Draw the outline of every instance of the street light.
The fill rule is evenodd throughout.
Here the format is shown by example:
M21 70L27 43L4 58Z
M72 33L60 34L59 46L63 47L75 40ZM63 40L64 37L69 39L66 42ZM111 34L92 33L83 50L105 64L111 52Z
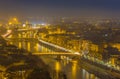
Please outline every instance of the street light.
M13 24L11 23L13 22L9 22L9 25Z
M17 21L17 18L13 18L14 21Z

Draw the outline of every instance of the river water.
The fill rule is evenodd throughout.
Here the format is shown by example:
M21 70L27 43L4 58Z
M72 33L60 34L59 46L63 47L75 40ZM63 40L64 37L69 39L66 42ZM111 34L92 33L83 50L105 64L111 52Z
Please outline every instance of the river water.
M52 79L101 79L99 78L93 74L91 73L90 73L81 67L81 63L80 65L79 62L75 60L68 60L68 58L64 56L64 59L60 60L56 60L56 56L40 56L41 59L49 66L50 66L51 70L54 70L52 71L51 71ZM37 41L26 41L22 40L24 41L20 41L14 40L16 41L12 41L9 43L17 46L17 47L26 49L27 50L33 53L38 53L39 51L39 53L43 52L47 52L49 53L53 51L52 49L49 49L43 46ZM61 77L62 76L64 77Z

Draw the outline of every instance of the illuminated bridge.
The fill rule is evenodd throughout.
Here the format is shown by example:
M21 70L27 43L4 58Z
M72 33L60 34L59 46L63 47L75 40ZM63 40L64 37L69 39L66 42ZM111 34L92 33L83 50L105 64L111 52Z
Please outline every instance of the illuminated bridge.
M33 38L6 38L7 41L39 41L37 39Z
M69 56L67 55L72 56L80 56L80 53L76 53L78 52L74 53L62 52L53 52L49 53L32 53L32 55L51 55L64 56Z
M40 29L40 27L35 27L33 28L22 29L18 29L17 31L21 32L28 31L35 31Z

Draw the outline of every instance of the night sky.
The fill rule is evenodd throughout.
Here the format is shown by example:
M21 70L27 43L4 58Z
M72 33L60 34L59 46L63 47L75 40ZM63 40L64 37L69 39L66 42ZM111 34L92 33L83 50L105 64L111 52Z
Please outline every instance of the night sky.
M48 16L52 17L53 16L94 16L92 15L96 16L100 15L101 16L112 16L117 15L115 16L119 15L120 11L120 0L0 0L0 17L8 17L13 16L26 17L33 16L31 17L43 16L47 17Z

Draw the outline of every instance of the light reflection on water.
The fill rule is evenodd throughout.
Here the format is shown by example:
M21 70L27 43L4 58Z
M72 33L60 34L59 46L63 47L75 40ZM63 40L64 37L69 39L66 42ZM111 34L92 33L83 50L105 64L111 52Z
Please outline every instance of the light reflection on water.
M58 61L53 58L57 56L43 56L41 57L45 62L46 60L46 64L47 64L55 70L54 76L53 79L63 79L61 78L65 79L64 78L63 76L62 78L60 77L64 75L68 78L66 79L100 79L98 78L93 74L91 74L84 69L83 69L79 66L78 61L69 61L65 59L65 60ZM49 49L43 46L42 46L37 42L32 41L32 42L27 41L27 42L25 41L23 42L11 42L11 44L13 44L19 47L20 48L24 48L29 51L36 52L47 52L49 53L53 51ZM62 75L61 74L62 72Z
M73 78L71 79L76 79L76 75L77 67L77 61L74 61L72 67L72 76Z
M60 62L56 62L55 66L56 74L56 79L59 79L59 73L61 69L60 68Z

